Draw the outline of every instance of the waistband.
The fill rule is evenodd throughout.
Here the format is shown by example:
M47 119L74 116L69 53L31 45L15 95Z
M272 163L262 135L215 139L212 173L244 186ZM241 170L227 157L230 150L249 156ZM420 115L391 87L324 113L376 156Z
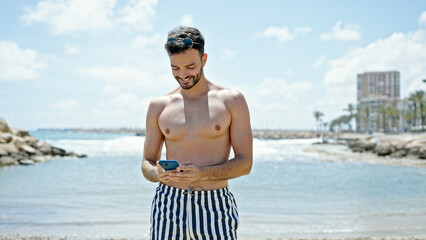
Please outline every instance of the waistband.
M160 182L158 188L166 192L170 192L172 191L176 193L177 194L181 194L186 195L184 194L189 194L193 196L198 195L202 196L206 194L210 195L211 194L228 194L229 190L228 186L219 189L207 190L201 187L190 187L187 189L183 189L170 186Z

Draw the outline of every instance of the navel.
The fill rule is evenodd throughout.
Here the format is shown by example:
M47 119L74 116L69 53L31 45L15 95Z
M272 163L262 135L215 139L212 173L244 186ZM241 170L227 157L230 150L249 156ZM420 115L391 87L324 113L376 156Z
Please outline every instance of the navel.
M218 125L216 125L215 128L217 131L221 130L221 127Z
M170 129L168 128L165 130L166 134L169 134L170 133Z

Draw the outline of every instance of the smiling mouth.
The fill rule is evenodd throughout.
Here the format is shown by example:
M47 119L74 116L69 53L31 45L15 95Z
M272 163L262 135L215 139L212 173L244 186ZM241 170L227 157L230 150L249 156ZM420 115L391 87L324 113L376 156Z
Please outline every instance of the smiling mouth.
M190 82L191 82L192 78L188 78L186 79L180 79L182 83L186 84Z

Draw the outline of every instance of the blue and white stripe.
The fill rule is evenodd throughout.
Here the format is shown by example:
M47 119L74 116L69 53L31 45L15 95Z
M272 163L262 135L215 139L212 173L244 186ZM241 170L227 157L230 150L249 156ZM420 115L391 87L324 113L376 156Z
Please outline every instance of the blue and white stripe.
M176 239L182 240L197 239L213 239L217 240L226 239L237 239L238 217L238 209L234 198L228 187L215 190L207 190L199 191L187 190L171 187L164 184L160 183L158 187L152 203L151 216L151 240Z

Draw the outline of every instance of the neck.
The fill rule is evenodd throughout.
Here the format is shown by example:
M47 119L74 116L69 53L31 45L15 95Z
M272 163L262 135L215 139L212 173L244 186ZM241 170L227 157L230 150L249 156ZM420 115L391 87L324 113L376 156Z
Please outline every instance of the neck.
M201 78L195 86L194 86L190 89L186 90L181 88L180 91L180 92L184 97L189 98L197 98L205 94L208 90L208 80L204 77L204 73Z

